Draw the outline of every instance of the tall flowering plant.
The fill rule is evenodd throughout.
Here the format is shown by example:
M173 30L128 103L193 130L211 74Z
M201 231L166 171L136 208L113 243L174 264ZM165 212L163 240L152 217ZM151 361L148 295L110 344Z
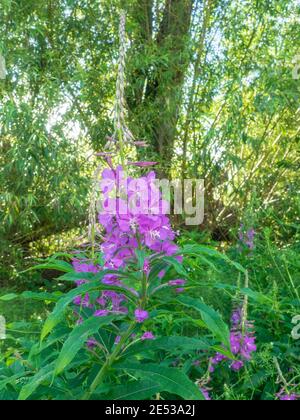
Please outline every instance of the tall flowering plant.
M184 257L196 258L204 252L207 258L224 258L216 251L195 245L190 245L180 249L176 244L176 236L168 216L169 203L165 201L156 183L156 174L148 168L155 166L155 162L141 162L127 156L134 155L134 147L146 147L145 141L135 141L125 122L124 79L125 55L125 16L122 14L120 28L120 54L115 111L115 131L102 152L97 155L103 160L96 172L89 216L89 242L87 251L80 250L70 255L64 254L65 260L59 260L56 256L36 268L51 268L65 272L58 280L75 283L71 291L62 296L51 295L51 299L57 303L46 321L41 334L41 341L32 348L28 364L39 368L33 371L18 397L23 400L37 394L41 385L48 385L46 398L51 398L54 388L59 388L68 399L85 399L96 398L117 399L125 395L129 398L146 399L159 396L186 399L207 399L204 388L194 379L178 367L176 354L187 357L200 351L208 354L219 342L220 354L231 355L229 328L219 314L202 301L187 296L189 288L189 272L184 263ZM208 340L199 339L198 334L191 336L179 336L176 322L178 318L189 320L185 312L192 312L194 317L201 316L201 326L209 333ZM147 172L135 175L138 170Z
M97 222L90 230L93 234L87 251L78 251L70 255L64 254L71 262L61 261L56 256L36 268L53 268L66 272L59 280L75 282L71 291L59 298L53 311L45 322L41 336L41 343L33 348L30 363L39 363L46 354L46 362L22 389L19 398L26 399L35 394L40 384L48 381L48 393L63 380L69 390L69 379L74 377L80 381L80 388L71 392L71 399L83 399L100 398L113 399L125 394L136 399L148 399L163 393L164 398L207 399L205 389L194 379L180 369L174 361L174 352L182 356L201 351L209 353L216 343L222 344L219 352L230 353L230 339L229 330L219 314L199 300L188 297L189 283L189 273L184 264L184 256L195 258L205 250L202 246L188 246L181 249L176 245L176 234L167 215L169 203L164 200L155 182L156 174L152 171L138 177L129 176L122 166L113 167L110 156L104 155L107 165L102 171L99 183L99 201ZM172 323L190 309L202 317L202 323L214 338L211 342L195 337L166 334L166 319L171 324L167 330L172 331ZM214 258L222 255L207 248L206 252ZM138 166L147 167L151 164L139 162Z

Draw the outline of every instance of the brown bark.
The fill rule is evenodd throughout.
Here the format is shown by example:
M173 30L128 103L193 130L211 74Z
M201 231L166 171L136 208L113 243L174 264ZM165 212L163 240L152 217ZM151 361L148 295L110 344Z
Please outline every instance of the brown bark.
M182 88L187 68L190 62L190 57L188 49L191 19L194 0L166 0L161 21L155 38L149 36L153 33L152 11L149 15L149 0L143 0L137 13L140 13L144 4L144 15L141 33L145 36L139 39L145 49L147 45L156 54L154 67L150 65L146 68L132 71L131 77L133 82L139 89L133 89L133 95L128 100L130 111L133 115L133 120L138 119L137 115L146 114L150 115L147 122L147 135L161 163L161 175L167 176L170 171L176 135L176 131L182 98Z

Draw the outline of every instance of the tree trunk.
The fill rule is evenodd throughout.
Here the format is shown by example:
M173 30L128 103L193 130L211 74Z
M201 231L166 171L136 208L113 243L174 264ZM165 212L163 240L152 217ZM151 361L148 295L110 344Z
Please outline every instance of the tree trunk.
M136 8L135 17L143 11L144 18L139 18L140 31L136 38L136 42L133 48L133 54L143 51L135 61L138 65L133 66L129 79L130 85L128 92L128 102L131 118L138 128L139 134L149 140L156 155L160 162L160 168L161 176L169 176L172 161L180 108L182 101L182 89L186 71L190 62L190 56L188 48L193 4L194 0L166 0L160 24L156 23L157 31L153 36L153 17L152 0L142 0Z

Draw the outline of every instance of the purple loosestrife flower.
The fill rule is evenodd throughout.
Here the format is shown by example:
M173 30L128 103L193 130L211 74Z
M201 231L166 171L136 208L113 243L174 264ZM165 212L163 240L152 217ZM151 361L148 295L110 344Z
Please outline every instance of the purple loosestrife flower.
M136 309L135 312L135 316L136 322L141 323L142 323L149 318L149 313L146 311L142 309Z
M145 341L148 340L155 340L155 337L152 332L145 332L141 338L141 340Z

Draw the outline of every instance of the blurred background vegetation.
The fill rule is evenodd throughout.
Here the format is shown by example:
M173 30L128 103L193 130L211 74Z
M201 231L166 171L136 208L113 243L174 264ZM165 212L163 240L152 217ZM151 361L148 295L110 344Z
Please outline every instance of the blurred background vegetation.
M112 133L112 110L115 92L119 16L120 8L126 9L128 42L126 99L128 107L128 123L136 138L147 140L152 146L140 157L160 161L160 174L174 177L204 178L206 186L205 223L188 235L196 235L197 241L234 242L241 221L253 227L279 247L294 247L289 255L299 255L300 169L300 74L295 66L300 44L300 5L298 0L56 0L0 0L0 54L6 61L7 77L0 81L0 287L28 287L41 281L38 275L20 274L35 258L49 255L54 251L72 248L87 224L87 208L93 170L96 164L95 153L101 151L108 135Z

